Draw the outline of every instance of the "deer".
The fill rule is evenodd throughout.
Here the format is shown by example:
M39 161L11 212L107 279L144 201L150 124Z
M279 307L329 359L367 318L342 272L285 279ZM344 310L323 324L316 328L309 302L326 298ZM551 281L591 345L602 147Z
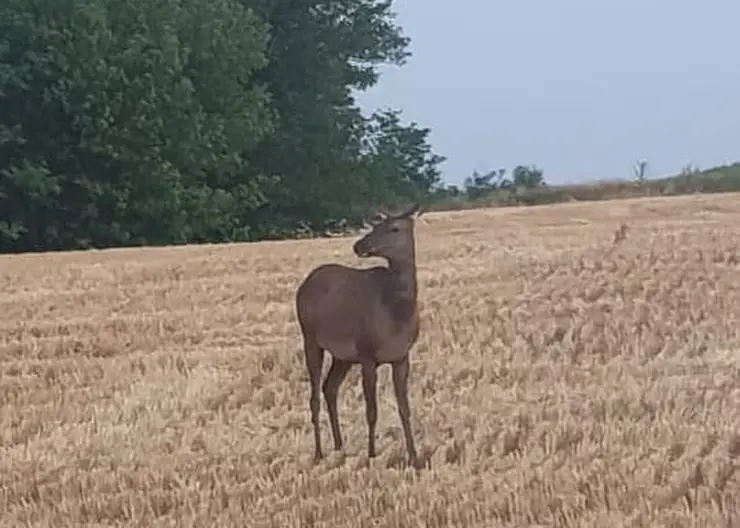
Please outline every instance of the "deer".
M377 419L377 367L386 364L391 364L393 386L410 466L419 468L411 426L408 385L410 367L409 352L419 337L420 327L417 300L417 281L415 255L414 219L424 213L416 203L401 212L392 214L379 209L366 227L373 229L353 245L354 254L360 258L379 257L387 260L387 265L361 269L333 263L319 265L309 273L296 290L296 310L303 341L305 361L310 381L310 410L314 436L314 465L323 459L320 429L320 396L323 391L330 422L335 451L341 451L343 446L337 408L339 388L353 365L361 365L363 391L366 409L368 460L376 456L375 434ZM323 384L321 378L325 351L329 352L332 362Z

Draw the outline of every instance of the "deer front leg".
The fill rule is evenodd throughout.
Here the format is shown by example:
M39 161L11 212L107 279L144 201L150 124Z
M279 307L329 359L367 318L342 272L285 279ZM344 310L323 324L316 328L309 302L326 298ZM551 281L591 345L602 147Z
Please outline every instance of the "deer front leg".
M414 443L410 422L410 409L408 397L408 378L410 366L408 355L407 357L392 364L393 383L395 395L397 402L398 410L404 433L409 460L410 465L417 467L417 454Z
M374 361L366 361L362 363L363 390L366 404L366 414L368 429L368 457L373 459L376 455L375 442L375 433L377 421L377 366Z
M323 391L327 405L327 410L330 420L335 449L339 451L342 447L342 441L340 428L338 418L338 411L337 406L339 389L346 376L352 364L333 358L332 364L323 385Z
M319 419L320 407L321 383L321 374L324 356L324 352L314 340L309 339L305 339L304 347L306 364L310 380L310 403L311 419L313 427L315 448L314 457L314 462L318 463L323 457L321 444L320 423Z

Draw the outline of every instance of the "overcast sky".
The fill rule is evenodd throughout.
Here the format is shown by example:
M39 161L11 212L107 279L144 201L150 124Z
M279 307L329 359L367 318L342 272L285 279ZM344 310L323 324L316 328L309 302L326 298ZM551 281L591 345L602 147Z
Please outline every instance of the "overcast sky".
M639 0L525 0L502 2L486 0L394 0L398 21L411 41L412 59L402 68L384 69L379 85L358 98L366 109L389 106L402 109L404 118L432 129L431 142L439 153L449 157L443 168L445 181L458 184L475 169L479 171L534 163L542 168L549 183L630 177L633 163L641 157L649 161L648 177L675 173L690 163L703 168L740 159L740 25L740 2L728 0Z

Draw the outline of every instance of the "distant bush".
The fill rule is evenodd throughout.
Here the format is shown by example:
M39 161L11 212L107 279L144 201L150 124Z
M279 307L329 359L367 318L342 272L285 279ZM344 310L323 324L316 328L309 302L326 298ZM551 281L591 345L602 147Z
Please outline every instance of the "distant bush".
M488 207L529 206L579 201L596 201L653 196L669 196L702 193L740 192L740 162L701 171L689 168L685 169L677 176L651 180L609 180L582 184L549 186L542 183L532 187L506 185L489 189L484 193L477 187L473 198L467 193L457 190L448 194L441 189L434 195L429 208L433 210L452 210Z

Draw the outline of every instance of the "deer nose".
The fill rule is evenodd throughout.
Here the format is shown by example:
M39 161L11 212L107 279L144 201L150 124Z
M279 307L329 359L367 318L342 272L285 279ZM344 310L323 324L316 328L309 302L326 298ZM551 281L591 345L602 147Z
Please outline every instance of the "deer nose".
M355 254L359 257L363 257L367 256L368 253L366 248L364 243L363 245L364 239L361 239L356 242L353 246L353 250Z

